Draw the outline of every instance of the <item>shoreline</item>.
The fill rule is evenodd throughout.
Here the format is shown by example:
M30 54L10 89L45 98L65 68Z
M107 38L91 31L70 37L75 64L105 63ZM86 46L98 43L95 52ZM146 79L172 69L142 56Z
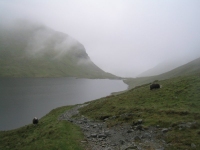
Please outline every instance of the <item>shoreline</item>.
M108 95L97 98L96 99L88 100L87 101L82 103L82 104L84 103L88 103L92 101L96 101L95 100L109 96L110 96L114 93L116 96L116 94L120 94L120 92L123 92L127 90L127 89L124 90L119 92L112 92L109 94ZM37 116L35 117L39 117L39 119L43 117L54 109L64 106L67 106L81 104L79 103L75 104L63 105L56 107L55 107L51 109L43 115L41 116ZM32 118L30 118L30 123L27 123L21 126L15 127L17 128L8 129L4 129L0 130L1 131L9 131L18 129L27 125L31 124L32 120ZM76 79L89 79L87 78L79 78L71 77L69 78ZM14 79L18 79L22 80L20 79L26 79L24 80L29 79L33 79L31 78L15 78ZM35 79L51 79L49 78L32 78ZM124 80L114 79L107 79L110 80L115 80L122 81ZM90 79L93 80L106 80L104 79ZM6 79L10 80L8 79L13 79L13 78L6 78ZM126 86L128 84L126 84L123 82ZM58 79L60 78L55 78ZM1 77L0 79L2 79ZM52 79L54 79L53 77ZM62 79L61 77L60 79Z

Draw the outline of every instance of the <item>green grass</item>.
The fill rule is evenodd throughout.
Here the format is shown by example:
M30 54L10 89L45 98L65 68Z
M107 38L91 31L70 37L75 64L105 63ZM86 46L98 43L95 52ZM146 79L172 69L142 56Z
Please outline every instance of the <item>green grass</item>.
M64 106L66 107L61 107L53 110L48 114L39 120L39 125L35 126L31 124L20 128L15 130L5 131L1 131L0 134L0 149L3 150L9 149L16 150L43 150L41 149L47 150L45 149L52 150L81 150L85 149L85 145L81 144L81 140L83 140L84 136L80 128L66 121L58 121L58 117L68 109L72 108L72 106Z
M112 126L116 124L123 123L131 123L139 119L144 119L144 126L154 126L158 125L161 127L172 127L171 131L167 133L167 142L173 144L169 149L191 149L191 143L195 143L197 145L197 149L200 149L200 120L200 76L198 73L197 75L183 76L165 80L159 82L163 87L163 88L151 91L149 88L149 84L142 85L119 95L115 95L106 97L95 101L89 102L89 105L81 109L81 114L89 117L93 119L98 119L102 120L109 117L116 116L116 119L108 120L108 126ZM178 125L183 122L193 122L196 121L197 123L195 127L190 129L179 130ZM124 118L122 114L127 114Z
M107 73L100 69L91 62L86 65L80 64L81 65L77 64L79 60L72 55L68 54L64 55L63 58L58 59L54 59L53 55L44 54L46 55L31 58L27 56L21 55L16 55L11 57L10 55L6 55L5 57L0 57L0 77L72 77L93 78L118 78L113 75ZM25 58L20 58L23 56ZM1 56L1 52L0 50L0 54Z
M139 119L143 119L145 127L158 125L162 128L171 128L171 130L166 133L165 141L170 145L166 150L182 150L191 149L192 142L196 145L196 149L200 149L200 73L192 75L184 76L158 81L157 82L162 85L161 89L152 90L148 89L150 84L145 84L118 95L113 95L92 101L88 102L88 105L80 110L81 115L87 116L92 119L97 120L103 120L107 118L115 116L115 118L106 120L109 127L119 124L127 123L131 125L134 122ZM57 149L78 150L84 149L86 145L82 145L81 142L84 138L80 128L66 121L58 121L59 116L68 109L72 108L74 106L68 106L54 109L47 115L40 119L40 122L38 126L29 125L15 130L7 131L0 131L0 149L18 149L22 150L47 149ZM190 128L184 128L180 130L179 124L188 122L195 122L197 123Z

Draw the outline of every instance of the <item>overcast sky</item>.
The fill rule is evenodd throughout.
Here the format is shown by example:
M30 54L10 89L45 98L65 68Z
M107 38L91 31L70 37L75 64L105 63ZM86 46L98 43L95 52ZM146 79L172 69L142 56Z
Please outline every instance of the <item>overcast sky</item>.
M57 31L63 32L73 37L83 44L89 56L93 62L105 71L121 76L128 77L134 77L138 74L151 68L164 61L174 59L184 59L185 62L200 57L200 0L0 0L0 22L8 22L11 20L19 18L22 19L28 19L42 23Z

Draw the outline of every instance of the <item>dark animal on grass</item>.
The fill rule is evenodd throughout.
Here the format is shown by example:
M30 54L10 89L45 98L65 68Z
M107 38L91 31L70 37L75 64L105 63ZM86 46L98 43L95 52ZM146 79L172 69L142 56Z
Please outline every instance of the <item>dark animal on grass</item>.
M161 85L157 84L151 84L150 86L150 90L154 89L158 89L161 88Z
M37 117L34 117L33 122L34 125L37 125L39 121Z

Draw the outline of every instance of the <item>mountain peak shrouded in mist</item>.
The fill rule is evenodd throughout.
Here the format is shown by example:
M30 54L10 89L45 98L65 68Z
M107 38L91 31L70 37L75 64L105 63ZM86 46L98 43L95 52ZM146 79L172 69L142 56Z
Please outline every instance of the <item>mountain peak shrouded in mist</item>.
M15 22L15 24L11 26L9 27L11 28L5 27L4 26L4 31L2 31L2 42L10 44L10 40L16 44L17 44L24 50L28 57L29 56L39 56L50 51L54 53L55 57L56 58L60 56L60 57L66 54L67 52L72 51L80 51L85 52L85 49L83 45L79 43L79 42L68 35L60 32L57 32L43 25L42 25L24 20L20 20L20 21Z
M105 72L95 65L90 59L83 45L68 35L60 32L55 31L43 25L38 24L25 21L17 21L14 25L8 26L1 26L0 31L0 76L3 77L55 77L68 76L77 77L100 78L115 78L115 76Z
M98 66L104 70L123 77L135 77L145 71L150 69L166 60L177 59L187 59L186 63L196 58L200 57L200 18L200 0L185 1L181 0L171 1L140 1L108 0L110 1L102 0L88 1L72 0L62 1L64 0L51 1L43 0L45 1L33 0L28 1L22 0L0 0L0 26L5 23L7 28L8 24L13 28L28 29L33 31L35 35L32 39L32 42L25 46L30 50L30 54L37 55L38 50L45 53L44 47L36 45L46 43L50 44L48 39L52 39L51 33L46 36L46 31L50 29L71 35L77 40L84 45L91 60ZM66 42L60 41L53 40L55 44L55 49L61 50L57 57L63 56L62 45ZM13 23L14 20L18 20L19 18L26 19L18 21L18 23ZM31 20L33 23L27 23L27 20ZM37 41L38 37L43 37ZM44 24L50 28L45 27Z

